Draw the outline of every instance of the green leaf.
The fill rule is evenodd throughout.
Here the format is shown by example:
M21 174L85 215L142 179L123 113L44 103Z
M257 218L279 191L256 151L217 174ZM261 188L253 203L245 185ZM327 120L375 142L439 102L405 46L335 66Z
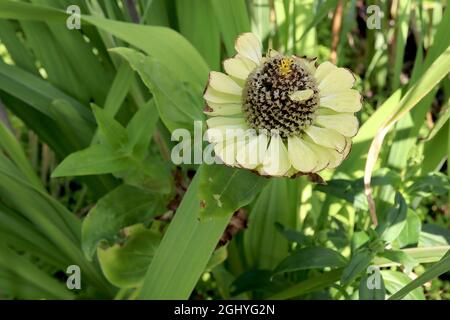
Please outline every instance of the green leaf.
M425 300L425 297L422 288L416 288L412 291L408 291L406 295L401 296L398 294L401 289L413 281L410 277L403 273L398 271L388 270L381 270L382 274L385 281L386 290L390 293L396 293L387 299L390 300L401 298L407 300Z
M423 247L444 246L450 244L450 232L448 229L437 224L424 224L420 233L419 242L419 247Z
M217 217L224 217L249 203L262 188L268 180L261 177L248 170L243 170L229 167L222 165L205 165L200 173L200 183L198 197L201 204L200 217L211 219Z
M1 243L0 248L1 252L0 257L0 267L8 269L12 271L17 275L19 275L29 283L34 285L43 291L43 297L50 294L53 298L60 299L73 299L75 295L60 282L55 279L32 263L29 259L17 253L3 243Z
M378 271L377 273L372 275L366 274L361 278L359 289L359 300L385 300L386 291L383 278L381 273ZM370 281L369 277L379 277L379 279L375 279L375 281L379 281L379 287L374 287L373 289L369 288L368 281Z
M188 41L176 32L168 28L163 27L147 26L95 17L83 14L81 17L82 21L89 23L105 31L156 58L174 73L179 74L182 81L192 81L197 84L202 85L206 82L208 74L208 69L207 65L200 55ZM67 18L66 12L61 10L27 3L4 0L0 2L0 18L13 19L36 20L40 21L64 23Z
M176 8L180 32L184 36L192 43L205 59L213 70L220 70L220 31L217 24L217 18L212 9L211 1L207 0L176 0Z
M450 117L450 107L447 107L443 113L438 119L434 125L427 138L426 141L429 141L435 137L439 132L439 131L445 127L445 125Z
M367 267L369 266L374 256L372 252L369 249L365 248L358 251L351 257L349 264L345 268L342 273L341 280L342 285L346 285L350 283L363 272L366 272Z
M377 231L380 236L380 238L388 243L390 243L396 239L399 236L406 224L407 212L408 208L406 203L402 195L398 191L396 194L394 207L389 210L386 217L386 221L385 221L377 227Z
M192 85L181 82L177 73L173 73L158 60L152 57L146 56L134 50L126 48L117 48L112 51L121 56L128 61L133 69L138 72L143 81L153 94L161 119L170 131L183 128L193 131L194 121L204 121L204 115L202 111L203 103L201 99L201 91L200 87L193 88Z
M234 45L237 37L242 33L251 31L250 21L245 2L240 0L229 0L225 1L219 0L210 0L214 11L214 16L216 19L219 26L228 56L234 55L235 51Z
M260 269L256 270L252 270L246 271L237 277L232 283L230 287L231 292L232 296L236 296L243 293L248 291L252 291L258 293L272 293L282 289L285 285L285 282L280 279L272 279L272 272L269 270L263 270Z
M307 245L312 244L313 240L313 238L304 234L300 231L295 230L286 228L281 224L277 222L276 224L275 222L275 227L279 233L281 233L288 241L293 242L297 242L298 244Z
M274 270L274 275L286 272L290 272L309 269L321 269L327 267L334 268L344 267L347 263L345 258L340 254L332 249L321 247L307 247L296 250L282 261L280 263Z
M152 99L147 103L140 107L129 123L126 129L128 137L128 143L127 148L130 148L134 156L138 159L143 159L146 153L150 143L153 133L155 130L157 122L159 118L157 109L156 108L155 101Z
M89 213L83 222L82 231L82 247L85 254L88 258L92 258L98 243L103 240L114 242L117 238L119 231L124 228L139 223L143 223L151 221L156 215L164 213L166 209L162 198L158 195L132 186L123 185L118 187L99 200L97 204Z
M131 185L142 188L162 194L169 194L172 189L173 181L172 175L170 169L170 163L164 162L157 155L149 155L140 162L133 161L133 165L129 166L126 171L114 174L115 176L123 179L125 183Z
M408 208L407 215L406 224L396 240L395 241L400 248L410 245L419 243L419 238L422 224L419 216L412 210Z
M407 297L412 294L419 289L421 291L420 286L429 281L445 273L450 270L450 249L445 256L438 262L429 268L422 274L411 282L403 283L404 287L393 294L388 300L398 300Z
M442 246L422 247L410 248L402 249L401 251L408 255L413 260L421 264L429 263L433 263L439 261L445 254L450 248L449 244ZM389 266L395 266L403 264L398 262L394 262L392 261L379 255L374 258L374 264L384 267Z
M215 250L212 255L207 265L206 270L212 270L226 260L228 256L228 250L227 245L225 245Z
M53 178L58 177L71 176L94 175L118 172L128 169L130 165L129 158L125 155L116 152L107 146L96 144L85 149L71 154L61 162L57 168L53 171L52 176Z
M326 17L330 10L336 7L338 1L336 0L329 0L321 3L318 8L313 19L311 19L311 21L304 29L301 35L296 41L300 41L301 40L307 35L309 31L315 27Z
M229 212L226 216L209 219L199 220L200 202L197 195L204 165L202 165L192 181L175 215L166 232L154 258L147 272L145 281L140 294L140 298L145 299L188 299L198 280L204 271L211 256L232 216L233 212Z
M299 183L299 179L271 178L256 199L251 208L248 220L248 227L244 234L243 244L246 260L249 266L254 269L274 269L280 261L288 255L290 249L289 242L281 235L276 226L280 223L292 229L297 226L297 216L300 190Z
M128 137L125 128L103 109L99 108L98 106L92 105L93 112L94 114L100 131L105 140L108 144L113 150L118 150L128 143Z
M444 195L448 193L450 189L450 178L446 175L440 172L431 172L426 175L417 177L413 177L411 180L412 184L407 188L406 192L412 196L426 197L433 196Z
M122 288L131 288L140 286L143 282L146 271L152 260L155 252L161 240L161 236L153 231L146 229L143 225L139 224L126 229L127 237L123 243L114 245L107 248L98 248L97 252L101 268L107 279L116 286Z
M404 251L398 250L386 250L380 253L379 252L379 256L383 257L391 261L396 262L404 266L405 266L406 270L407 270L411 271L414 267L418 265L418 262L412 257Z
M269 300L278 300L289 299L304 295L313 292L318 291L331 286L338 281L342 273L342 269L337 269L315 276L311 277L307 279L282 290L271 296L266 299Z
M110 87L104 106L104 110L113 117L117 114L129 91L132 83L133 77L133 71L127 63L122 63L118 69L115 77L113 82Z

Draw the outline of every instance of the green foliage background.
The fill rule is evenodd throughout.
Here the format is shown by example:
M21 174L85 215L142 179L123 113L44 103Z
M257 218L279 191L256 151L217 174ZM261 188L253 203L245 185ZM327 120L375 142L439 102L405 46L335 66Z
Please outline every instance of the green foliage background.
M450 43L450 12L444 0L359 1L355 0L302 1L292 0L26 0L20 1L0 0L0 299L424 299L449 299L450 239L448 156L449 151ZM323 173L327 185L314 185L304 177L264 179L250 172L217 165L173 165L169 154L176 142L171 140L171 132L179 127L194 131L194 121L204 121L202 93L210 70L221 70L221 60L234 55L234 40L240 33L254 31L263 41L263 45L286 53L319 57L319 61L331 60L356 72L357 86L365 98L359 117L361 126L348 159L336 170ZM371 181L380 225L373 228L364 191L363 174L369 148L380 127L388 122L393 124L384 141ZM81 266L82 290L66 289L67 269L71 264ZM383 13L380 30L366 28L367 6L377 4ZM66 7L76 4L81 8L81 30L68 30ZM367 288L369 265L381 268L382 286L375 291Z

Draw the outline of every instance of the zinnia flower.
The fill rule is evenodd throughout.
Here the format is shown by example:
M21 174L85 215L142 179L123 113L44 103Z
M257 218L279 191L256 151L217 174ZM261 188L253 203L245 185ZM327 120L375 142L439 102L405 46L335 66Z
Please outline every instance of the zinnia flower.
M271 49L266 56L262 56L262 46L258 38L252 33L246 33L237 38L235 47L237 52L235 57L224 61L224 69L227 74L211 71L204 97L207 104L204 112L209 116L208 123L207 140L214 145L214 152L226 165L245 168L257 171L260 175L281 176L291 176L298 173L303 174L315 173L324 169L337 167L347 156L351 147L351 137L355 136L359 125L354 113L361 109L361 95L353 87L356 79L349 70L338 67L329 62L325 62L316 67L315 59L301 58L294 56L285 56Z

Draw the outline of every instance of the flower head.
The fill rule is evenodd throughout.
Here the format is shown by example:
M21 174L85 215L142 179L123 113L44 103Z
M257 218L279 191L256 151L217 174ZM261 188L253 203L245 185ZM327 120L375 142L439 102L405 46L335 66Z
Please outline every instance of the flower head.
M237 39L235 48L238 53L235 57L224 61L224 69L227 74L211 71L209 80L204 96L206 103L205 113L210 117L207 121L208 130L207 135L208 141L213 144L216 155L227 165L256 170L260 175L281 176L289 176L299 173L314 173L327 168L336 168L347 156L351 147L351 138L358 132L358 121L354 114L361 109L361 97L358 91L352 89L355 79L352 73L346 69L338 67L329 62L325 62L316 67L316 60L294 56L285 56L271 49L266 56L262 56L262 46L258 38L252 33L245 33Z

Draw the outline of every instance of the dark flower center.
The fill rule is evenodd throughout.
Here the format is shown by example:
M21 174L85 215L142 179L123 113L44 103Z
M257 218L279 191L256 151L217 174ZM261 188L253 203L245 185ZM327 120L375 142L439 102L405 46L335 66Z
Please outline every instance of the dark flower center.
M249 76L246 82L243 97L243 110L246 120L250 127L257 130L276 130L284 138L295 135L301 135L305 129L312 124L319 101L318 89L314 78L305 64L298 57L287 58L281 55L269 58L260 66L255 69ZM311 92L300 99L293 99L291 95L298 91Z

